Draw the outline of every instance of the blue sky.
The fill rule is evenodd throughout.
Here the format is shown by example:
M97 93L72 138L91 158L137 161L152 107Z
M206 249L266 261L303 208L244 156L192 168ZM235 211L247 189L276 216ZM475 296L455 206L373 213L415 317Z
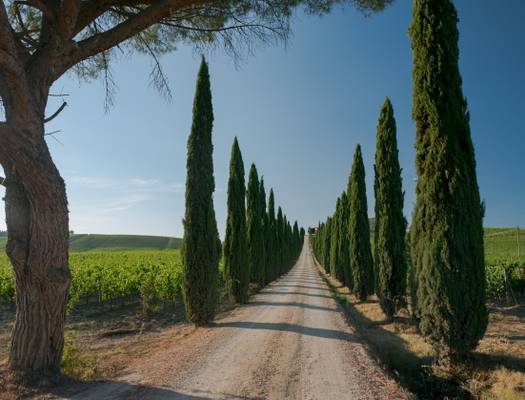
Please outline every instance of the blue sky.
M246 168L254 161L268 186L275 189L276 200L291 220L298 219L303 226L313 225L333 212L337 196L345 189L355 145L361 142L365 164L369 214L373 214L373 164L376 122L385 96L389 96L394 104L405 195L405 214L410 217L415 199L414 145L415 129L411 117L411 51L407 31L411 16L411 1L398 0L382 14L367 18L351 9L339 10L323 18L300 15L293 19L293 36L286 46L260 47L237 67L232 59L218 52L209 55L215 117L213 137L216 186L215 205L219 230L224 235L228 165L233 136L238 136ZM71 229L84 233L124 233L181 236L184 206L185 156L199 55L190 48L184 46L161 59L173 93L172 102L166 102L149 84L150 60L142 56L124 57L114 64L113 73L118 88L114 106L108 114L104 110L104 90L101 82L81 83L73 76L65 77L55 84L54 92L68 92L68 108L46 128L62 132L47 140L55 160L67 183L70 206ZM481 195L487 205L485 226L525 226L525 167L523 163L525 136L523 125L524 100L525 30L522 23L525 13L525 4L522 0L490 1L457 0L460 33L461 69L470 110L472 134L476 150ZM59 98L49 103L49 114L61 104ZM6 228L2 218L0 229Z

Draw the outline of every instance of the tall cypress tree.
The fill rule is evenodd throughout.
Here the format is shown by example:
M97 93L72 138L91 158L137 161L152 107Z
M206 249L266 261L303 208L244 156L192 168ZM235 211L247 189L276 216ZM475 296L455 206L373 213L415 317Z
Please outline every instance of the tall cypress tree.
M276 278L277 274L277 258L276 256L277 252L276 229L275 206L275 199L273 189L271 187L268 200L268 233L267 231L268 246L269 252L268 250L269 271L270 281Z
M247 195L247 230L248 252L249 266L251 277L250 281L259 285L263 287L265 278L264 273L264 264L263 219L260 196L260 184L256 167L253 163L250 168Z
M293 227L293 231L294 249L296 250L299 248L300 244L300 236L298 224L297 219L294 223ZM295 258L295 255L294 256Z
M238 143L235 137L232 148L230 166L230 174L228 184L228 192L227 207L228 211L226 233L224 247L224 260L226 285L230 295L233 300L240 303L245 303L248 298L249 274L248 255L246 231L245 183L243 160Z
M417 198L411 230L411 255L417 287L416 296L416 314L421 332L433 344L440 357L448 360L463 356L469 351L475 348L484 334L487 324L482 220L484 211L480 198L476 174L475 154L470 131L467 103L462 92L462 83L458 63L459 54L458 43L457 15L454 5L448 0L414 0L413 18L410 30L413 54L413 118L416 124L416 170L418 177L416 190Z
M406 276L407 268L405 236L406 232L406 221L403 214L403 197L401 171L398 159L398 151L396 133L396 124L392 105L388 97L382 107L377 128L375 163L375 180L374 184L375 200L375 224L374 241L375 261L377 277L377 293L382 309L389 319L393 317L399 306L403 304L406 292Z
M193 114L191 131L187 146L187 172L185 202L184 234L181 252L183 270L182 289L187 318L196 325L204 325L213 320L217 298L217 287L218 265L220 254L219 240L213 203L213 193L215 189L212 154L213 150L212 140L213 112L208 67L203 57L198 75L193 106Z
M343 192L341 198L339 221L339 231L338 235L339 239L339 248L338 250L339 254L338 258L339 262L339 278L344 285L350 288L352 280L351 275L349 255L349 245L348 228L349 214L348 197L345 191Z
M342 199L338 198L336 204L336 209L333 215L333 220L331 229L332 233L331 235L330 252L330 273L334 278L338 278L339 258L339 247L340 239L339 234L341 221L340 216L341 200Z
M362 302L368 297L366 296L373 294L374 288L374 274L370 240L370 231L367 210L367 204L365 180L365 174L360 145L357 145L354 157L350 180L349 195L350 210L349 225L349 253L352 264L353 284L353 289L355 293Z
M263 257L264 263L263 267L264 271L264 284L268 283L272 280L270 264L271 265L270 259L272 250L271 249L270 231L269 219L267 211L266 198L266 193L264 183L264 179L265 178L261 177L260 182L260 186L259 197L262 222L263 230L263 236L264 252Z
M276 234L276 239L277 247L276 245L277 275L281 275L283 267L283 243L284 225L283 214L280 205L278 208L275 228Z
M323 254L323 259L322 261L324 269L328 274L330 271L330 256L331 244L332 222L332 218L328 217L324 227Z

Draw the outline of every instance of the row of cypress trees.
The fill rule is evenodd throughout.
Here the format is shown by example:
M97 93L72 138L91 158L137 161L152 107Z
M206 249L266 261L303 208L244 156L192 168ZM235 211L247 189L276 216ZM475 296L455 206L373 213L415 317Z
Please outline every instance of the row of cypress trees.
M404 251L399 254L398 249L404 247L404 231L399 236L399 229L404 230L406 225L402 212L403 204L403 196L401 186L401 172L397 158L395 122L391 103L388 98L382 108L377 133L377 144L375 174L376 216L375 244L374 251L376 263L375 270L370 238L364 166L362 157L361 146L357 145L346 191L338 198L334 214L318 227L317 233L312 239L314 252L317 258L322 261L325 270L344 284L362 301L377 291L381 304L386 315L391 318L404 297L405 287L397 287L397 280L403 280L406 273L406 261Z
M297 221L292 226L280 207L275 215L275 201L273 189L269 189L268 210L266 210L266 195L263 178L259 179L255 164L251 164L247 190L245 184L245 174L243 161L237 138L235 138L232 148L230 166L230 174L228 184L228 210L226 234L224 244L224 272L226 287L233 301L243 303L247 302L249 284L253 283L260 288L284 273L291 267L301 251L305 232L303 228L299 229Z
M196 325L205 325L213 320L218 299L219 263L222 253L224 258L224 280L230 299L242 303L247 301L250 282L262 287L288 270L300 253L305 233L303 228L299 229L297 221L292 226L279 206L276 216L274 193L270 190L267 208L263 177L259 180L255 164L250 167L248 186L246 190L244 165L237 137L232 146L228 186L226 235L223 245L219 238L214 210L213 195L215 188L212 156L213 152L212 133L214 119L208 67L203 57L197 79L193 108L192 126L187 145L187 174L185 199L184 234L181 252L183 269L182 291L187 318Z
M342 281L362 300L375 291L386 314L390 319L404 302L409 291L411 299L413 316L421 333L433 346L439 361L452 362L460 360L476 347L485 332L488 318L485 300L485 279L482 222L485 204L481 203L477 181L474 149L471 137L467 103L462 92L459 65L457 13L451 0L414 0L412 21L410 32L414 57L413 68L413 118L416 124L416 170L418 177L416 191L417 199L409 235L409 247L406 242L406 222L403 216L403 195L394 117L392 105L387 98L382 108L377 129L374 191L375 197L374 264L372 260L363 165L359 145L356 150L347 192L338 199L335 213L319 226L312 242L315 254L327 271Z

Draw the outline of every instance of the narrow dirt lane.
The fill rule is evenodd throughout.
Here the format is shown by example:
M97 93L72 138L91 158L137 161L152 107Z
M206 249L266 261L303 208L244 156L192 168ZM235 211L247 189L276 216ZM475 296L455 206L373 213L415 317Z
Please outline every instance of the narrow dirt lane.
M99 384L77 395L75 399L295 399L402 399L408 397L379 368L368 356L359 338L347 323L327 287L318 274L306 239L299 261L291 271L253 297L249 304L240 307L208 328L202 328L170 348L164 349L140 364L129 366L129 373L118 381Z

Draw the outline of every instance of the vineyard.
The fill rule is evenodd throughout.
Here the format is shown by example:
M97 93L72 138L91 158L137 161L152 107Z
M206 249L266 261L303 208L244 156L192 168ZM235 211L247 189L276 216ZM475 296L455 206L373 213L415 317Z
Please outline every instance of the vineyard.
M72 274L72 281L68 307L71 311L76 305L91 302L115 302L123 299L135 297L147 298L161 302L174 302L180 292L181 278L181 264L180 251L164 251L90 252L70 253L70 266ZM10 303L14 298L15 294L12 270L6 255L0 254L0 300Z
M73 309L76 305L91 302L114 302L131 297L148 297L160 302L168 303L173 302L180 293L181 275L181 259L179 250L157 251L153 250L141 251L97 251L88 252L73 252L69 255L72 274L72 282L68 309ZM511 287L516 293L525 292L525 256L519 259L511 254L515 249L515 229L501 229L487 228L485 236L487 295L495 297L505 296L505 274ZM9 302L14 300L15 292L11 266L5 254L0 254L0 301ZM525 233L522 229L522 238L525 238Z

